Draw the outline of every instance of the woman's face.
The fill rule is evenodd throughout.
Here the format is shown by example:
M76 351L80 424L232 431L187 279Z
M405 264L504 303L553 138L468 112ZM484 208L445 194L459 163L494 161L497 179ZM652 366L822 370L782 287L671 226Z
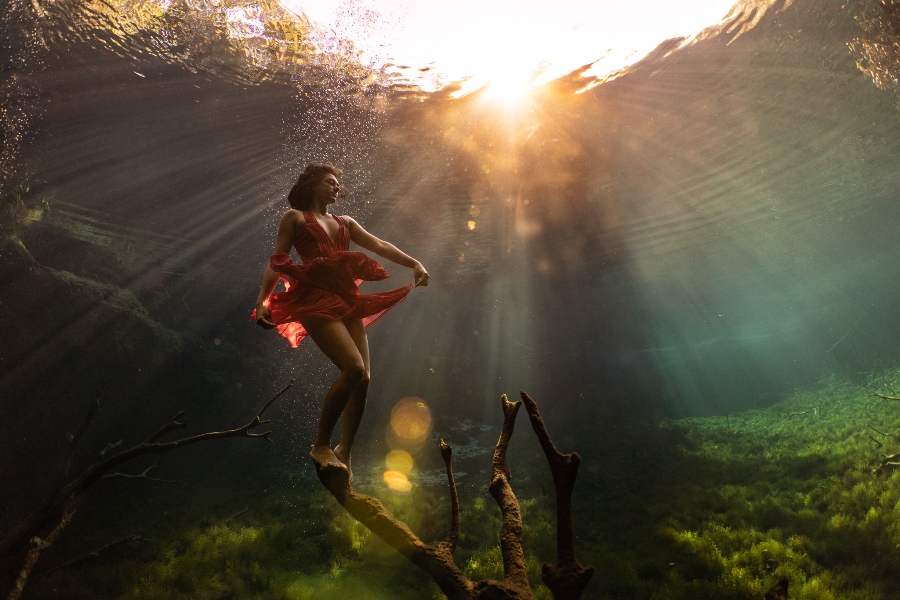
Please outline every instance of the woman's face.
M341 189L337 178L332 174L326 174L313 188L313 196L315 201L322 202L326 205L331 204L336 202Z

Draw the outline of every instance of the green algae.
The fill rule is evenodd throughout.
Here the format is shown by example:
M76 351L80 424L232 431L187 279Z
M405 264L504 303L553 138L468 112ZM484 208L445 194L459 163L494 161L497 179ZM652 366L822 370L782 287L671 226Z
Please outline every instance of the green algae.
M899 449L900 402L876 399L871 392L893 384L891 374L861 386L831 380L817 390L801 392L773 406L721 417L674 420L651 426L598 427L595 436L582 441L583 468L575 493L576 551L581 562L598 568L584 598L758 600L780 575L789 577L792 600L900 598L900 472L875 472L883 455ZM75 569L62 569L34 579L28 598L51 598L64 588L68 598L155 599L159 598L426 599L442 597L436 586L422 573L351 518L306 474L287 476L263 474L265 494L250 486L221 480L120 498L112 507L84 508L65 539L48 558L49 565L123 535L138 533L147 539L122 552ZM510 451L529 454L513 470L523 514L526 561L537 599L552 597L540 581L540 564L555 557L555 511L546 466L534 449L523 443ZM472 580L502 577L502 560L497 539L501 515L485 489L466 485L461 490L462 530L455 560ZM449 510L446 489L433 485L399 497L383 489L364 490L382 498L388 508L426 541L439 541L448 532Z

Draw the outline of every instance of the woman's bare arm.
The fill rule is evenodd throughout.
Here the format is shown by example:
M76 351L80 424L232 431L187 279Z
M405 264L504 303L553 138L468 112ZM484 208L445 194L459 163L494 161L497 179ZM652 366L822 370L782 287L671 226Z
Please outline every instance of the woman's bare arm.
M256 305L257 323L265 328L270 329L277 325L270 320L269 311L263 303L269 298L280 276L267 265L262 280ZM293 209L288 211L283 215L280 225L273 254L289 253L296 233L296 229L301 213Z
M351 217L345 216L350 235L350 239L361 247L397 264L414 269L415 286L428 286L429 275L420 262L400 250L390 243L376 237L368 232Z

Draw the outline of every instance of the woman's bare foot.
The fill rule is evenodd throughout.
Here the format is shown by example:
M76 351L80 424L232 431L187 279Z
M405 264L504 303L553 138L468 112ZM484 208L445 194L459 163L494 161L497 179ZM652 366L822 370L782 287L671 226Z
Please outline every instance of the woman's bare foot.
M353 474L351 466L351 460L350 453L344 451L341 444L338 444L334 449L333 453L340 462L347 468L350 473L350 481L352 484L353 478Z
M349 470L348 466L343 463L339 459L328 445L313 445L310 455L317 464L321 467L335 467Z

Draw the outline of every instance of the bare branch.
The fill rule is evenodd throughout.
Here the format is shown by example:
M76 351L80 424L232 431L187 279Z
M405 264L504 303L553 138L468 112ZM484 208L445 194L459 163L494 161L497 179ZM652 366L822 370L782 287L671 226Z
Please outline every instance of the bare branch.
M31 572L38 560L42 551L51 547L55 540L62 531L69 523L74 513L66 511L59 522L46 538L42 539L36 536L31 539L31 546L26 555L25 560L13 588L8 597L8 600L18 600L22 593L25 585Z
M131 535L114 541L87 553L77 556L65 562L46 570L41 571L41 576L63 569L72 567L90 561L98 559L103 554L121 545L136 541L146 541L143 537L136 535Z
M117 440L119 441L113 442L109 442L99 454L99 458L105 458L106 454L110 451L115 449L119 447L125 441L122 439Z
M156 438L174 429L173 423L178 424L177 419L181 412L147 441L107 457L107 453L117 448L122 444L122 440L108 444L100 454L101 461L91 466L75 479L55 490L41 506L29 515L14 528L12 532L0 541L0 556L21 551L31 538L62 514L67 503L83 492L110 471L136 457L148 454L160 454L207 440L237 437L258 438L269 440L270 432L254 433L254 429L269 422L259 419L264 411L293 384L293 380L268 401L258 413L246 424L238 428L217 432L208 432L189 437L167 442L155 442Z
M249 504L248 506L241 510L237 512L223 521L223 524L226 524L246 513L249 509Z
M252 433L253 429L271 421L263 421L259 418L270 405L293 385L293 380L266 403L256 416L243 426L228 430L215 432L207 432L197 435L166 442L150 442L176 428L180 428L184 425L176 419L185 412L178 413L169 423L152 436L147 441L122 451L95 465L87 470L83 475L72 482L63 489L77 495L113 468L138 456L149 454L160 454L200 442L215 439L235 437L260 438L270 442L271 431L260 433Z
M75 452L85 432L96 414L99 410L102 394L99 394L91 403L88 412L80 426L74 434L68 434L69 442L61 467L60 477L60 481L64 480L68 473Z
M801 416L813 412L818 416L819 405L813 408L805 411L792 413L788 414L781 422L785 422L796 416Z
M151 477L147 475L150 470L155 468L156 464L149 466L142 472L138 474L129 474L117 472L115 473L109 473L102 476L102 478L117 478L140 479L145 479L149 481L167 483L180 483L184 484L187 482L176 480L169 480Z
M875 469L876 475L886 471L891 468L896 468L894 467L900 466L900 453L894 453L896 454L888 455L884 456L879 466Z
M866 424L868 428L885 437L890 437L889 434L883 432L879 430L873 426L869 424Z
M878 393L875 393L872 395L886 400L899 401L900 401L900 396L894 395L886 395Z
M147 439L146 443L151 443L171 431L187 427L187 421L178 421L178 419L187 413L182 410L172 417L169 422L158 431Z
M558 451L552 441L534 400L523 391L521 397L529 416L532 427L545 453L553 478L557 504L557 560L553 563L544 563L542 570L542 580L553 593L556 600L578 600L593 575L594 567L583 567L575 557L574 544L574 531L571 499L581 457L577 453L563 454Z
M259 419L273 402L287 391L292 387L294 383L293 376L288 384L273 396L262 408L257 414L257 419ZM265 421L263 423L267 423L270 421Z
M867 437L873 442L879 446L877 447L883 447L883 444L874 438L870 435L867 434Z
M514 430L515 421L521 402L510 403L505 393L501 398L504 420L500 436L494 453L489 491L501 509L502 521L500 536L501 552L504 564L505 581L509 584L530 590L528 582L522 546L522 523L520 505L509 483L510 473L506 458L507 449Z
M451 527L447 537L441 544L445 546L450 555L454 552L459 539L460 525L460 512L458 494L453 473L451 460L452 456L452 447L440 439L440 452L446 466L451 499Z

